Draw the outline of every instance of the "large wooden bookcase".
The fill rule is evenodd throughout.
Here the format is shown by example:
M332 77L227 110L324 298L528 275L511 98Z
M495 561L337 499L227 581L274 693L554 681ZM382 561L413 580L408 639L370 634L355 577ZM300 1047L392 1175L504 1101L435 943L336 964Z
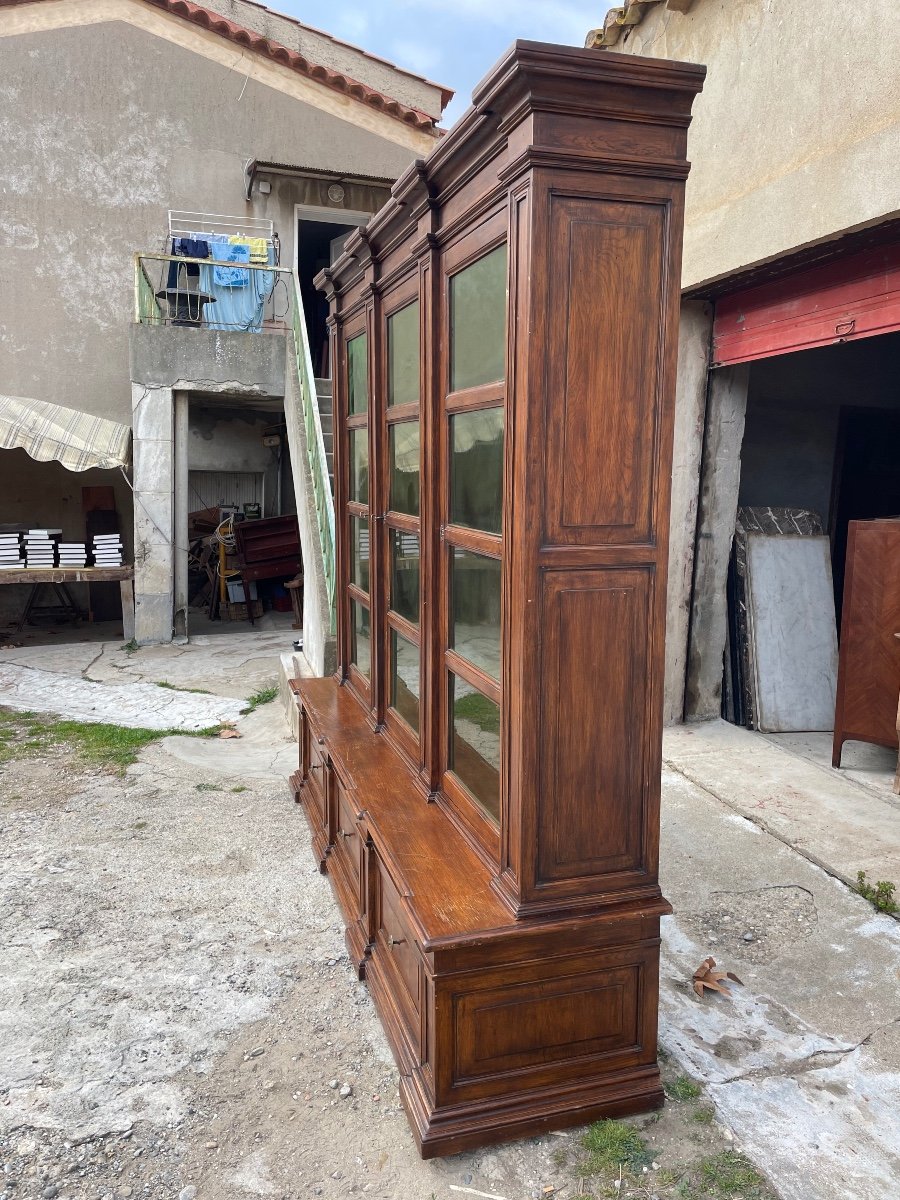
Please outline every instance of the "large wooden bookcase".
M385 208L347 242L343 256L316 280L330 298L335 391L339 670L335 677L296 684L301 714L300 768L292 780L346 921L348 951L370 989L399 1063L403 1100L422 1155L430 1156L661 1104L656 1050L660 916L670 910L658 886L659 785L667 544L686 138L691 106L705 71L698 66L519 41L477 87L471 108L430 156L400 177Z

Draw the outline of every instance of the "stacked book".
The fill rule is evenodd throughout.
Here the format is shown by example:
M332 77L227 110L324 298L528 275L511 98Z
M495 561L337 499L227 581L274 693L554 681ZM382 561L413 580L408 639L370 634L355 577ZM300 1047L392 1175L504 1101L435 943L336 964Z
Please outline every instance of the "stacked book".
M56 565L57 545L58 540L61 535L61 529L29 529L25 536L25 546L28 569L45 569L52 568Z
M93 564L98 567L104 567L121 566L123 561L122 556L122 545L119 534L94 535L93 542Z
M64 568L85 568L87 560L87 548L86 543L67 543L59 542L59 567Z
M0 538L0 570L24 569L25 565L25 560L23 556L22 537L21 533L1 533Z

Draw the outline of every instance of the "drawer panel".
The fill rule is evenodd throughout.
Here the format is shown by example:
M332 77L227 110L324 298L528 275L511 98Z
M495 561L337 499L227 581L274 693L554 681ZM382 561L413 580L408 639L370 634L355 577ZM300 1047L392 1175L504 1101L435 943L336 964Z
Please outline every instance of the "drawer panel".
M335 825L334 844L332 856L346 878L345 882L354 900L353 911L359 913L364 912L363 881L364 877L363 862L363 836L356 822L356 815L352 797L343 786L336 775L332 775L333 810Z
M307 747L307 757L305 773L305 784L306 800L315 813L315 823L322 829L327 828L326 789L326 775L327 765L324 747L320 746L314 734L310 731Z
M376 940L375 953L399 986L399 998L407 1009L411 1024L417 1036L420 1011L420 982L421 960L414 937L403 912L399 894L382 865L378 862L376 889Z
M648 977L655 968L656 946L635 947L567 956L456 976L444 983L444 1005L451 1024L445 1032L455 1046L454 1059L440 1064L438 1092L457 1099L504 1095L515 1079L517 1088L551 1087L562 1074L572 1081L655 1061L655 1021L648 1025L642 999L652 991Z

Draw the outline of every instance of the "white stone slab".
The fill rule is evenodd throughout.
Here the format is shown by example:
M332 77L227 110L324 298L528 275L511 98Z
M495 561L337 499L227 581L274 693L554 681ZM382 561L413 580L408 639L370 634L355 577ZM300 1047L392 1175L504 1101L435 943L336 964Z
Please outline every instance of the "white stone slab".
M66 718L95 723L107 723L134 728L165 729L196 731L237 720L245 707L245 702L227 697L179 691L161 687L154 683L109 684L92 682L59 673L5 663L0 665L0 704L22 711L49 712Z
M772 536L749 534L747 540L747 603L758 727L765 732L824 731L833 729L838 659L829 538L825 536Z

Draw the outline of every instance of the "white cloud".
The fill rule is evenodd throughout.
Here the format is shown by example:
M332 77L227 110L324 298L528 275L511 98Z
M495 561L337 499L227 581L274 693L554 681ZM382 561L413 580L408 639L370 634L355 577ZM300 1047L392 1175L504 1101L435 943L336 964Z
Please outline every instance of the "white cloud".
M364 10L351 8L335 8L329 24L328 31L339 37L356 42L364 39L370 28L369 16Z
M412 39L399 39L391 43L391 56L398 65L419 74L430 75L436 72L442 60L442 54L437 48L425 42Z
M398 0L401 7L452 15L467 23L478 23L510 28L520 32L519 36L562 43L582 44L589 29L599 25L609 5L565 0Z

